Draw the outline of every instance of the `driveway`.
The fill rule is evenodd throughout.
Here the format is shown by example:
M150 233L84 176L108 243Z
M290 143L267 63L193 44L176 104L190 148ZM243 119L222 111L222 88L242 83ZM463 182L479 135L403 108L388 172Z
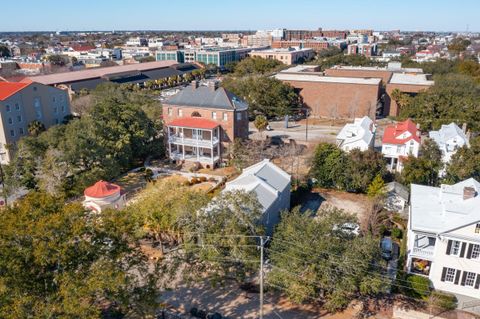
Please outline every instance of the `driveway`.
M285 128L285 121L277 121L275 122L269 122L270 127L274 130L270 131L264 131L261 135L252 123L254 122L250 122L249 127L250 135L250 139L261 139L265 136L274 137L278 137L284 139L293 139L297 141L297 143L314 142L326 142L335 143L336 136L342 127L338 126L322 125L308 125L308 136L306 136L306 125L299 123L289 123L289 127Z
M259 317L259 293L246 293L238 288L238 284L231 284L224 286L213 288L209 283L197 283L190 286L182 285L173 290L165 291L162 295L161 300L173 309L177 310L181 313L187 313L193 307L211 312L217 312L230 318L237 318L254 319ZM346 319L354 318L358 311L358 307L348 308L343 312L332 315L326 314L326 312L320 308L315 306L299 306L291 303L277 293L271 292L266 292L264 298L264 319L292 319L296 318L311 319L323 318L324 319Z

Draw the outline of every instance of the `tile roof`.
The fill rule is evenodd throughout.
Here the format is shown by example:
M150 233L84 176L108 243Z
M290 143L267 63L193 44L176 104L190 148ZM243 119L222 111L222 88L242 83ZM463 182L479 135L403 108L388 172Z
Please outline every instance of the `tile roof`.
M416 126L416 124L410 119L405 120L407 121L400 122L386 127L384 133L382 140L382 143L387 144L397 144L401 145L413 139L419 143L420 143L420 137L417 135L419 131ZM404 132L409 132L410 136L403 138L399 138Z
M0 82L0 100L4 100L31 84L32 83L27 83L7 82Z
M173 126L191 128L209 129L213 129L219 126L220 126L220 124L214 121L208 119L197 117L187 117L183 118L179 118L171 121L172 122L167 123L167 126Z
M107 197L116 193L118 193L121 191L121 187L115 184L114 184L100 180L93 185L85 189L84 194L85 196L97 198L102 198Z

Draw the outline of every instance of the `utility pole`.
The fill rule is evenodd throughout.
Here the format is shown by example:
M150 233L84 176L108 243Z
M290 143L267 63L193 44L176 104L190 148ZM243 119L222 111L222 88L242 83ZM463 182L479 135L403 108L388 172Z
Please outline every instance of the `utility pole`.
M306 138L306 142L308 142L308 117L309 113L307 109L306 112L306 129L305 134Z
M260 236L260 272L259 276L260 286L260 310L259 315L260 313L260 319L263 319L263 284L264 276L263 271L264 251L264 237L262 236Z

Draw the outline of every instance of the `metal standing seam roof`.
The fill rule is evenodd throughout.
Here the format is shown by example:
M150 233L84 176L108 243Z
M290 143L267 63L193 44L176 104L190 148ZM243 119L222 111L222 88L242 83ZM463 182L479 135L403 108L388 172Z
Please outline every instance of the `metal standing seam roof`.
M278 197L279 193L283 192L290 183L290 175L288 174L272 163L267 159L264 160L245 169L244 169L241 175L234 180L226 184L225 191L236 190L254 191L256 194L259 201L263 206L265 211L273 204Z
M44 75L34 76L27 78L33 81L48 85L67 83L102 77L109 74L116 73L136 71L144 72L145 71L169 67L179 64L175 61L157 61L155 62L150 62L117 66L93 68L84 70L58 73Z
M211 129L213 129L219 126L220 126L220 124L214 121L208 119L196 117L183 117L185 118L180 118L170 121L172 122L167 123L167 126L185 127L188 128Z

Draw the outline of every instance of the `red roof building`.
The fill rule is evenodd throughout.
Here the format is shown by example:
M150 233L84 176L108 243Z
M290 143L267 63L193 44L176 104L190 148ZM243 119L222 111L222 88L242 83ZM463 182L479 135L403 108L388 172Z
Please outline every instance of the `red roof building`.
M7 82L0 82L0 99L1 101L5 100L9 97L31 84L32 83L27 83Z
M412 120L408 119L406 121L400 122L386 127L384 133L382 140L382 153L389 163L388 168L393 171L401 171L403 167L403 162L410 156L417 157L421 141L420 132L416 124Z
M85 189L84 193L85 199L83 203L84 207L90 210L98 212L102 212L102 209L109 208L120 209L124 207L126 203L125 196L122 191L121 187L115 184L100 180L93 185Z
M407 121L400 122L386 127L383 136L382 143L395 144L404 144L412 139L420 143L420 133L416 124L410 119L405 120Z
M187 117L183 118L179 118L172 121L167 124L168 126L173 127L181 127L190 128L203 129L212 130L219 126L220 125L216 122L208 119L197 117Z
M121 187L115 184L114 184L100 180L93 185L84 190L84 194L85 196L97 198L102 198L110 196L121 191Z

